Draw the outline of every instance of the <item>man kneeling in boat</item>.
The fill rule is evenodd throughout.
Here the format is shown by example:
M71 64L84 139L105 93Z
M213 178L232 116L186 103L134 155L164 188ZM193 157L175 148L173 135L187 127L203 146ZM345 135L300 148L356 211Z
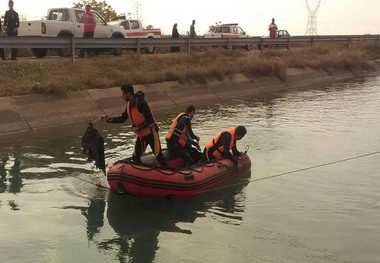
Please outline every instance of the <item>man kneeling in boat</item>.
M220 133L205 145L204 154L207 160L211 160L220 158L225 157L229 158L235 165L238 165L238 158L243 154L238 151L236 145L236 141L240 140L244 137L247 132L246 128L243 126L238 126L238 127L225 130ZM232 153L230 152L232 149Z
M106 115L100 116L109 123L123 123L129 118L132 124L132 128L138 137L136 141L133 156L133 161L136 163L141 163L141 156L145 151L148 144L149 144L159 164L163 167L167 167L166 161L162 154L160 142L158 134L158 127L148 104L144 98L145 94L141 91L134 93L134 87L130 84L122 84L121 89L123 98L127 103L125 111L119 116L110 117Z
M199 143L200 138L194 134L192 129L191 122L195 114L195 106L191 105L187 107L185 112L179 114L173 121L166 136L167 147L169 152L180 157L184 158L188 165L193 165L198 161L202 159ZM193 148L194 145L197 149Z

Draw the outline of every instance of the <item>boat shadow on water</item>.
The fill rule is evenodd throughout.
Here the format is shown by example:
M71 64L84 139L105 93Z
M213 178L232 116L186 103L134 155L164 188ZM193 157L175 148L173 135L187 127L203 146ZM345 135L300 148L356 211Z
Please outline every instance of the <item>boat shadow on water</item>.
M238 178L223 188L208 192L193 198L179 201L123 195L110 192L106 204L105 200L91 200L90 205L85 213L87 220L87 234L89 241L94 242L99 250L105 253L113 253L119 262L153 262L158 248L158 238L161 232L168 232L191 235L192 231L189 229L184 229L177 225L180 223L194 223L197 218L205 217L211 214L213 218L219 220L219 222L230 224L240 224L243 220L242 215L245 209L245 197L244 188L248 185L251 172L250 171L240 174ZM103 225L103 216L105 209L107 218L109 224L116 233L115 237L108 239L99 240L95 236Z

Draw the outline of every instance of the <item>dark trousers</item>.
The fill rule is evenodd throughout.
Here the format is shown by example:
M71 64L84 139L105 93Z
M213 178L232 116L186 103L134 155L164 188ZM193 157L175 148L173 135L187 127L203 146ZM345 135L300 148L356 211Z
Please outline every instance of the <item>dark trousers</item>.
M181 157L185 160L188 165L191 165L195 163L194 159L192 158L191 151L191 145L185 145L185 148L182 147L178 142L171 140L167 140L167 147L170 153L176 156Z
M138 163L141 162L141 157L142 155L145 151L148 145L151 147L152 151L156 158L159 164L164 165L166 165L166 161L162 154L160 142L159 138L158 133L155 128L151 128L152 133L142 138L138 137L135 144L135 147L133 155L133 161Z
M18 52L17 48L12 48L11 51L11 57L12 59L16 59L17 58L17 54ZM0 49L0 55L1 59L5 59L5 56L4 49ZM17 37L17 34L8 34L9 37Z
M92 53L92 49L86 49L81 49L80 53L80 57L84 57L85 53L86 50L87 50L87 55L89 56L93 55ZM94 38L94 32L84 32L83 37L84 38Z
M203 160L203 156L201 152L200 152L196 149L189 143L187 143L184 148L177 142L179 141L171 140L167 140L167 147L170 153L171 153L179 157L181 157L185 160L188 165L192 165L202 160Z

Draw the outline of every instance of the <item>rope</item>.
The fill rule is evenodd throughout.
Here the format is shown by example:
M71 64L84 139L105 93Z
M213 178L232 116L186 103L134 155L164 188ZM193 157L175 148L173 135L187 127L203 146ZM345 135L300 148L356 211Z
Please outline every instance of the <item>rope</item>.
M282 173L277 174L269 176L256 179L245 180L241 182L238 183L225 186L204 191L198 193L205 193L219 190L226 189L242 185L247 183L254 182L262 181L279 177L304 171L310 170L322 167L329 166L335 164L349 161L362 158L368 157L373 155L380 154L380 151L375 151L377 152L374 152L357 156L339 160L322 164L321 164L300 169Z
M80 178L77 176L69 176L67 177L71 177L79 180L90 184L99 187L97 188L110 189L110 187L109 186L105 186L100 183L101 182L95 183L94 183L90 181Z

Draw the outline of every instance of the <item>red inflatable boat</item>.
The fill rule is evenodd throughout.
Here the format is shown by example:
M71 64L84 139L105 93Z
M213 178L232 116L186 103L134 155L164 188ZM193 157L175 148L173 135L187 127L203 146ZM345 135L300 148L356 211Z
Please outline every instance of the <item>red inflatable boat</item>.
M118 162L112 165L107 175L107 179L111 189L120 193L126 193L138 196L155 197L175 199L179 199L188 198L208 191L223 186L237 178L239 174L250 170L251 161L246 153L239 160L241 166L239 170L229 159L220 159L202 163L188 167L183 167L184 161L179 158L168 161L169 167L180 167L171 169L161 169L155 165L155 159L152 155L144 156L141 164L135 164L129 159Z

